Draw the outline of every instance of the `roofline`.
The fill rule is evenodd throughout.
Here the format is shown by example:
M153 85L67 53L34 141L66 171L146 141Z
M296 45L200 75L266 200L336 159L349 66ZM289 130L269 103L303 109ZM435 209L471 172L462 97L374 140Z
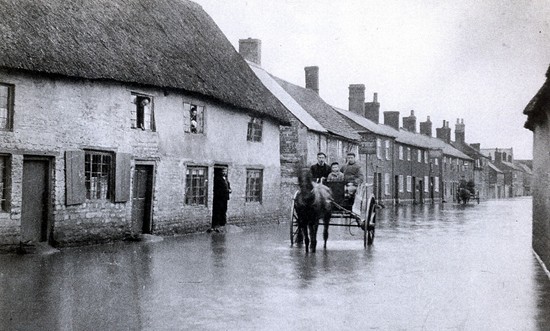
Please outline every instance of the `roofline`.
M182 92L195 97L200 97L216 103L236 109L244 110L245 113L251 114L263 118L268 118L284 126L290 126L291 124L290 120L285 121L276 117L248 108L241 107L214 97L194 91L185 90L185 89L168 86L161 86L141 83L137 82L120 80L109 78L92 78L76 76L65 75L57 73L53 73L33 70L13 68L0 66L0 70L5 70L13 74L21 73L30 75L34 74L38 74L44 77L53 78L58 78L102 82L111 82L122 83L142 87L153 88ZM282 104L280 105L286 109L286 107ZM277 99L279 103L281 102Z

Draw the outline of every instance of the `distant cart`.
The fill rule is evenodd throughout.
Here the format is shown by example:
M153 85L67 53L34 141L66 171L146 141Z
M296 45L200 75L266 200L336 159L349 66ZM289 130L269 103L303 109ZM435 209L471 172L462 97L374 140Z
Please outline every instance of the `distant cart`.
M467 188L459 188L456 194L456 198L458 203L461 204L467 204L471 201L477 201L477 204L481 203L480 202L479 191L477 190L473 190L473 192Z
M373 191L373 185L362 184L353 195L347 194L345 188L345 182L328 182L323 184L327 186L332 190L332 213L330 222L328 226L357 227L363 230L364 248L374 243L376 220L378 206ZM298 220L295 203L298 192L294 194L291 211L290 234L291 245L297 242L297 238L299 234Z

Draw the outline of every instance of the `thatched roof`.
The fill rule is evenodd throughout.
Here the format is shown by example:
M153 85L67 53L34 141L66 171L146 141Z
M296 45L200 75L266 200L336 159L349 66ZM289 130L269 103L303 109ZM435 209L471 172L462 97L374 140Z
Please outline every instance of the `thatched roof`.
M258 115L272 118L288 124L286 110L279 101L268 92L207 13L198 4L183 0L0 0L0 67L89 79L103 79L161 87L179 89L199 94Z
M333 107L326 103L317 93L310 89L298 86L274 76L272 76L275 81L307 112L330 133L343 137L343 138L357 142L361 140L361 136L346 121L335 111Z
M550 66L546 73L546 81L536 94L531 100L526 107L523 112L528 118L524 125L524 127L530 130L534 131L534 128L539 124L543 124L546 120L546 116L544 113L544 109L548 109L550 101Z

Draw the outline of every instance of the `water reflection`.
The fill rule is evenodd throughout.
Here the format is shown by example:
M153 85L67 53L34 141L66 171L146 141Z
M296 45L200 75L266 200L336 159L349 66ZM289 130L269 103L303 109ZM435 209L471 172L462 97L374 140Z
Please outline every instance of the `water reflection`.
M327 251L320 247L315 254L306 254L303 247L290 247L287 225L251 229L241 233L200 234L168 239L158 243L123 243L66 250L51 256L22 256L0 255L0 330L46 330L71 329L128 330L235 329L261 330L286 329L422 329L431 330L452 329L545 330L550 322L550 282L531 253L529 201L510 200L469 206L445 205L390 206L380 211L374 245L364 250L361 230L331 227Z

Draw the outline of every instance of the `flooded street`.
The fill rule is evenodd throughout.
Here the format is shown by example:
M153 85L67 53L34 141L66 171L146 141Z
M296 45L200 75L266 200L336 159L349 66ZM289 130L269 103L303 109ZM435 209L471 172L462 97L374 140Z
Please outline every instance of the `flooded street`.
M307 255L302 248L290 247L288 224L242 229L231 227L227 233L204 233L165 239L160 242L128 242L89 247L64 249L53 255L0 255L0 330L360 330L547 330L550 323L550 281L531 252L531 199L522 199L492 201L462 206L451 204L387 208L381 211L373 247L364 250L362 231L357 228L331 228L327 251L318 248L317 253Z

